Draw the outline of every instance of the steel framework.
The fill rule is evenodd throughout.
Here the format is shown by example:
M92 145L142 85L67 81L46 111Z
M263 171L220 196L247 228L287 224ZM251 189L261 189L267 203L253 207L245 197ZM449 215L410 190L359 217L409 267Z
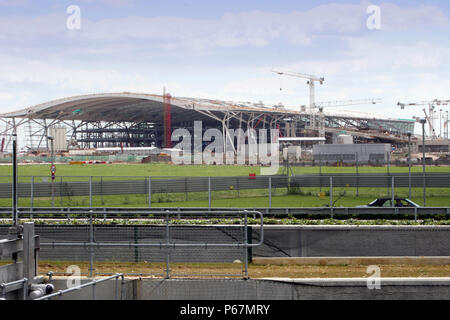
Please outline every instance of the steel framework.
M236 103L213 100L171 97L169 101L166 96L128 93L114 93L110 94L98 94L72 97L49 102L12 113L0 114L0 136L3 140L4 151L10 150L11 142L11 135L14 130L21 130L27 149L40 151L49 150L48 137L50 127L67 127L68 148L81 149L103 147L146 146L164 147L168 145L165 141L169 136L169 130L185 128L192 132L194 121L202 121L202 126L204 131L210 128L218 128L230 142L233 138L231 131L237 129L280 129L280 136L286 137L317 136L319 129L310 124L314 119L313 112L290 110L280 106L271 107L249 103ZM375 117L368 114L347 112L342 114L325 114L324 119L326 139L330 141L332 136L343 132L354 136L357 141L370 141L391 143L397 145L407 145L407 132L414 132L415 121Z

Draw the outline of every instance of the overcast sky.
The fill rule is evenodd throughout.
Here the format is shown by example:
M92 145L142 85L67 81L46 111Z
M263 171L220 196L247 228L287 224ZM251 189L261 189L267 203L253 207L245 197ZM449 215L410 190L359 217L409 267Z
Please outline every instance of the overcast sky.
M300 72L325 77L325 83L316 89L316 101L376 98L383 98L383 104L346 107L342 109L398 118L409 118L424 115L420 106L401 111L396 105L397 101L412 102L438 98L450 100L450 1L444 1L285 1L241 1L193 1L87 0L70 1L54 0L0 0L0 111L5 112L68 96L90 93L125 91L162 94L164 85L172 95L275 104L282 102L285 106L296 108L310 100L306 80L275 75L271 69ZM380 7L380 29L368 29L367 20L374 16L366 11L371 4ZM66 23L76 21L72 12L67 14L67 7L77 5L81 11L80 28L70 30Z

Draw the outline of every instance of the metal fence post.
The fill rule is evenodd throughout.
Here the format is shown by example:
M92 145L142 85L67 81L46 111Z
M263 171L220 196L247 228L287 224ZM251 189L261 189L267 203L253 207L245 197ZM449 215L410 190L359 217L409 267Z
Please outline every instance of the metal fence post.
M152 205L152 189L151 185L152 179L151 177L148 177L148 204L150 209Z
M166 278L169 279L170 277L170 254L169 249L170 251L169 245L170 241L169 228L169 214L167 210L166 212Z
M65 206L63 204L63 196L62 192L63 186L63 178L64 177L60 176L60 185L59 189L60 199L60 203L61 207Z
M244 274L245 278L248 278L248 265L249 255L248 248L249 250L248 243L248 228L247 230L248 223L247 214L245 211L244 220L244 263Z
M92 209L92 176L90 176L89 179L89 205Z
M23 281L24 281L23 284L23 300L27 300L28 298L28 282L29 282L28 278L24 278Z
M93 272L94 255L93 248L94 236L93 221L93 217L92 210L90 210L89 215L89 250L90 262L89 277L92 278L94 273Z
M103 190L103 176L101 176L100 179L100 189L101 201L101 205L104 205Z
M322 192L322 166L321 153L319 153L319 180L320 187L319 191Z
M357 151L355 155L356 175L356 197L359 197L359 173L358 152Z
M333 178L331 175L330 178L329 185L330 183L329 190L330 204L330 208L333 207Z
M23 263L22 261L23 267L23 277L28 279L32 279L36 276L36 272L35 247L34 238L35 234L34 223L32 222L26 222L23 226Z
M426 174L427 173L423 172L423 206L426 207Z
M124 294L124 287L125 281L124 276L125 275L121 274L121 283L120 296L120 300L123 300Z
M392 199L391 202L392 206L394 206L395 196L395 178L396 177L392 176L391 183L391 195Z
M272 206L272 176L269 176L269 208L273 207Z
M210 211L211 208L211 178L212 177L208 176L208 207Z
M387 174L389 178L390 175L390 154L388 151L387 156ZM389 196L389 186L387 183L387 196Z
M32 210L34 206L34 176L31 177L30 195L30 206Z

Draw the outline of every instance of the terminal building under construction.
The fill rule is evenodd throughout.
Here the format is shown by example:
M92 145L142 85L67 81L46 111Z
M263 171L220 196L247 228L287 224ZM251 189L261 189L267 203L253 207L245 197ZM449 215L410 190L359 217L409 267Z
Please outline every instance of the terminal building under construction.
M385 143L401 147L408 143L407 132L414 132L415 120L389 118L355 113L335 114L323 113L312 110L291 110L280 105L274 106L251 103L237 103L215 100L174 97L163 95L142 94L123 92L85 95L66 98L43 103L13 112L0 114L2 152L8 152L11 147L11 137L13 132L21 132L28 152L44 152L50 149L49 136L55 137L54 151L83 150L102 148L153 147L162 148L172 148L177 142L171 142L171 134L175 129L182 128L189 130L193 134L194 121L202 121L202 131L212 128L220 129L224 137L231 137L230 132L235 129L279 129L281 137L317 137L322 134L328 143L333 143L340 134L351 136L354 143ZM417 144L417 140L413 135L412 142Z

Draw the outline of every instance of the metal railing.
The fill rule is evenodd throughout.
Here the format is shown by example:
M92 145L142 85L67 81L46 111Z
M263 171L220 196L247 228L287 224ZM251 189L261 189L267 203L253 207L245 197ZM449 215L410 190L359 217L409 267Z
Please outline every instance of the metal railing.
M243 217L244 241L232 243L202 242L183 243L171 241L170 234L170 216L175 216L179 218L182 216L206 216L211 213L204 211L171 211L167 210L163 212L145 210L139 213L142 214L156 216L154 215L164 216L164 221L165 231L163 240L155 243L115 242L98 242L94 240L94 216L103 216L104 211L98 211L91 210L84 211L84 215L89 219L89 242L46 242L40 243L41 248L49 247L53 248L60 247L81 247L89 249L89 276L94 277L94 262L95 248L108 247L147 248L165 248L165 277L170 279L171 275L169 249L184 248L234 248L243 250L244 258L244 276L248 278L249 249L255 247L262 245L264 241L263 216L262 212L251 210L247 210L225 211L218 214L222 215L235 215ZM248 215L259 216L259 224L260 240L256 243L249 243L248 228Z
M0 284L1 295L2 299L6 299L6 294L9 292L16 291L22 289L23 291L23 300L26 300L28 295L28 281L27 277L22 279L18 280L7 283L4 283Z
M66 289L57 291L57 292L47 295L34 299L35 300L48 300L52 298L57 297L60 299L65 294L82 289L87 287L92 286L92 295L91 299L96 301L96 285L106 281L116 279L115 280L114 300L118 300L118 282L119 278L121 279L120 300L124 299L123 298L123 293L125 280L124 279L124 275L120 273L101 279L95 280L90 281L90 282L73 287Z
M197 217L205 218L210 214L241 212L245 210L241 208L211 208L207 209L198 207L161 208L149 210L148 208L123 208L119 207L89 208L19 208L18 210L20 219L63 219L69 221L82 218L86 218L90 211L94 216L106 219L153 219L159 216L164 216L165 212L169 211L177 214L197 212L203 212ZM256 211L266 216L278 216L282 215L297 216L309 216L313 215L328 216L332 217L341 215L350 216L372 216L381 215L395 219L402 215L413 215L416 219L420 216L450 216L450 207L328 207L312 207L308 208L298 207L262 207L246 208L247 212ZM10 218L11 214L11 208L0 207L0 217Z

